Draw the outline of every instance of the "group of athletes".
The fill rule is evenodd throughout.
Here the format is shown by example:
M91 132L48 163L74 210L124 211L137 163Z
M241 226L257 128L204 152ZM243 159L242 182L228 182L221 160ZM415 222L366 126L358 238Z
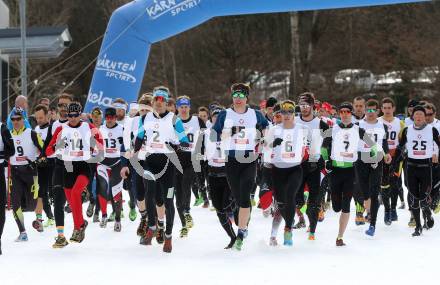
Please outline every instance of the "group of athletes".
M257 187L259 191L258 206L265 216L273 219L269 244L276 247L279 227L284 219L283 245L292 246L292 230L306 227L305 215L308 219L308 240L315 240L318 222L324 221L325 211L331 206L340 215L336 246L346 246L343 239L349 220L352 197L356 207L355 225L369 224L365 234L375 236L379 206L384 204L384 224L389 225L398 220L397 209L399 197L404 209L403 182L408 188L407 202L412 216L408 226L415 228L412 236L420 236L423 230L434 227L433 213L440 213L439 198L440 177L438 164L440 123L436 118L436 107L429 102L411 100L408 105L408 117L404 120L395 117L395 102L390 98L378 100L358 97L352 102L345 102L336 107L326 102L321 103L309 92L301 94L296 101L269 98L260 111L250 107L248 101L251 91L247 84L239 83L231 86L230 93L232 104L226 108L215 102L206 107L200 107L196 115L191 114L191 99L187 95L173 99L168 88L159 85L130 106L122 99L117 99L107 108L94 108L90 114L83 114L82 106L67 93L57 96L57 120L50 120L48 104L37 104L33 117L37 125L32 129L25 109L15 105L6 124L1 124L0 157L0 253L6 206L11 207L19 232L16 242L28 242L23 212L35 212L36 217L31 226L39 232L55 224L57 232L53 248L63 248L69 243L64 234L65 211L72 214L74 227L70 242L82 243L88 223L83 216L83 203L89 203L85 214L102 228L114 221L114 232L122 231L123 203L123 189L129 192L129 217L132 222L140 215L140 221L137 231L141 245L163 244L163 252L171 252L175 208L181 223L180 238L186 238L194 224L191 214L191 196L195 197L194 206L212 207L229 240L225 248L241 250L247 235Z

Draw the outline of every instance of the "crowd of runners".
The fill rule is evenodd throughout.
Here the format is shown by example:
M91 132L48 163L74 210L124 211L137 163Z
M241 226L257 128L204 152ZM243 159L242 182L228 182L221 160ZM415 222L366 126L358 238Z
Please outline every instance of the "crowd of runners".
M375 236L379 209L383 204L385 225L389 226L398 221L397 209L408 206L411 216L408 226L413 228L411 236L418 236L435 225L433 215L440 212L439 198L440 176L439 161L440 123L436 118L436 108L431 102L411 100L408 104L408 116L403 119L396 117L396 104L390 97L379 100L360 97L336 106L320 101L310 92L300 94L296 100L278 100L272 97L267 99L258 110L249 105L250 86L240 83L230 86L231 104L227 107L213 101L209 106L191 110L192 102L189 96L172 97L168 88L161 86L141 96L138 102L125 102L123 98L114 100L111 106L93 109L90 114L83 114L82 105L70 94L61 94L56 99L56 109L49 108L50 99L42 99L29 116L26 97L18 96L6 123L1 123L0 156L0 249L6 209L11 209L19 233L16 242L28 242L28 237L23 212L35 212L35 218L30 225L38 232L55 228L57 233L53 248L64 248L70 243L81 243L85 238L88 224L82 209L91 222L104 229L111 223L115 232L121 232L125 206L132 222L139 220L137 231L141 245L163 244L163 252L171 252L175 214L180 222L179 238L187 238L198 219L191 214L191 207L212 208L227 236L226 249L241 250L247 237L252 208L273 220L268 241L270 246L278 246L278 231L284 220L283 245L292 246L292 230L307 227L309 240L316 240L319 222L323 222L329 208L340 214L335 230L335 246L345 246L344 234L349 223L351 210L355 209L354 223L358 226L366 225L365 235ZM64 230L66 213L72 213L74 228L70 238L66 238ZM403 184L408 190L406 198Z

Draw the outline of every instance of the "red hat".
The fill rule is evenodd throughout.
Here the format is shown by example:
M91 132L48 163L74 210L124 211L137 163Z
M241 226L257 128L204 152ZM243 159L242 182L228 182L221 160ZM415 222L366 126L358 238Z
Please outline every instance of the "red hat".
M325 111L329 112L333 111L331 110L333 109L331 104L327 102L323 102L321 106L321 109L322 107Z

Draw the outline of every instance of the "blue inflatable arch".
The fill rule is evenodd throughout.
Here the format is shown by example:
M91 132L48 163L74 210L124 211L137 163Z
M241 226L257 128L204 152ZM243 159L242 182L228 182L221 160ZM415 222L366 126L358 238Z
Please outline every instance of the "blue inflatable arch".
M117 9L111 17L96 65L86 105L85 112L90 112L93 107L98 106L104 107L110 105L113 99L121 97L128 102L136 100L140 89L148 58L151 45L187 30L203 23L214 17L222 16L314 10L396 4L401 3L422 2L427 0L290 0L136 0Z

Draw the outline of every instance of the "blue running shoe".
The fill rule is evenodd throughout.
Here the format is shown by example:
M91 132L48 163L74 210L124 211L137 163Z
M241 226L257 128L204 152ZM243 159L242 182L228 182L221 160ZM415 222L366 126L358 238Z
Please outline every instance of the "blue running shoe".
M370 225L368 230L365 231L366 234L370 236L374 236L375 234L375 227Z

